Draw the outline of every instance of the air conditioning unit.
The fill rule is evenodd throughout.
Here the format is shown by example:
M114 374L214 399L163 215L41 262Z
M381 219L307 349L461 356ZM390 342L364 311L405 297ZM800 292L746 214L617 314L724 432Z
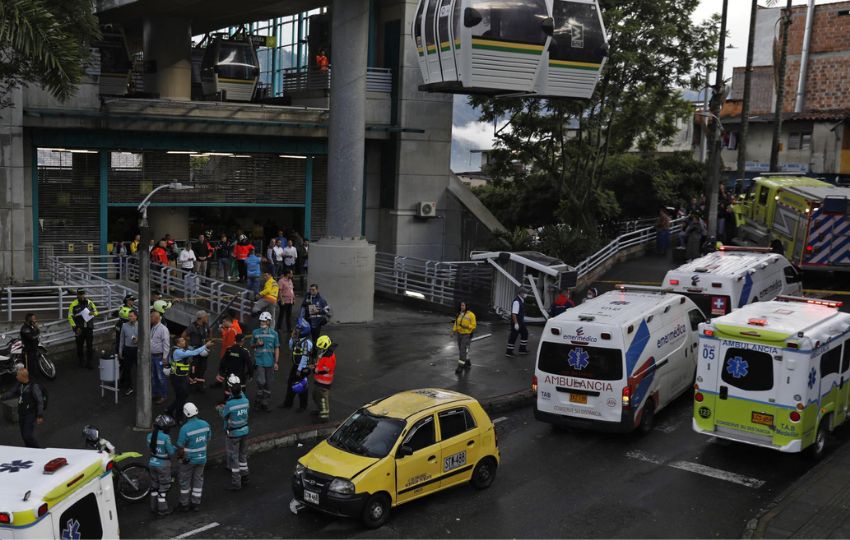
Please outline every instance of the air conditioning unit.
M418 210L417 217L427 218L436 217L437 205L436 201L422 201L418 203Z

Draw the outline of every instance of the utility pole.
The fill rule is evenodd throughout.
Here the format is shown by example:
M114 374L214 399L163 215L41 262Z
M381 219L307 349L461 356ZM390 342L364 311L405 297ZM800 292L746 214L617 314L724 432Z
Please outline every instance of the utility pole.
M787 53L792 12L792 0L787 0L787 4L783 14L783 31L779 70L777 84L777 97L774 112L773 133L770 162L770 172L779 172L779 167L778 163L780 147L780 141L782 126L782 118L783 104L785 92L785 79L787 64Z
M140 245L138 250L139 260L139 300L140 304L138 330L138 350L136 394L136 413L135 428L139 430L150 430L152 423L151 364L150 348L151 344L150 337L150 254L149 247L151 235L147 217L147 205L140 210Z
M753 66L754 47L756 28L756 22L758 10L758 4L757 0L752 0L750 25L748 39L744 84L742 110L740 128L738 136L738 149L737 168L741 187L746 179L746 158L749 117Z
M718 196L720 177L720 157L721 145L719 117L723 99L723 93L724 81L723 77L726 40L726 29L728 10L728 0L724 0L721 19L720 37L717 62L717 70L710 110L713 122L710 134L710 152L707 193L708 203L708 227L707 236L712 244L716 242L717 230Z

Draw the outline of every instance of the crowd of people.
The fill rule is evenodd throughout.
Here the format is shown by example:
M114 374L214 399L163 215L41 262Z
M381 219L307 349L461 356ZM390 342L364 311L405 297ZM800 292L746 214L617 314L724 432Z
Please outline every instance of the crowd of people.
M671 238L672 222L674 218L687 218L686 222L679 231L676 240L676 246L683 251L683 257L688 260L698 257L703 250L705 243L709 240L707 230L706 218L708 214L708 201L703 193L700 197L692 197L688 203L676 209L664 208L660 209L656 222L656 254L665 255L671 247ZM716 240L724 244L730 243L737 233L736 221L732 208L734 201L734 195L727 191L721 183L718 195L718 204Z

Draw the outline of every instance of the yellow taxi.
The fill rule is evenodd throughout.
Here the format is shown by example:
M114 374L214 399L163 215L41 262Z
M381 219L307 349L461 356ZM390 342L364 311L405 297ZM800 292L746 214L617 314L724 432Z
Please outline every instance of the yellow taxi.
M476 489L488 488L494 481L500 458L494 425L477 400L466 395L443 389L420 389L402 392L366 405L356 411L327 439L320 443L298 461L292 480L295 502L335 515L361 518L365 525L372 528L379 527L386 522L393 507L468 481Z

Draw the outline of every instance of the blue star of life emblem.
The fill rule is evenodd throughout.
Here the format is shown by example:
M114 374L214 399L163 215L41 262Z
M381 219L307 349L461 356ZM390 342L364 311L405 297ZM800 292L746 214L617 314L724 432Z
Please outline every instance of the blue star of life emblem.
M68 519L66 526L62 531L61 539L66 540L81 540L81 534L79 531L80 525L77 519Z
M33 462L30 460L25 461L19 460L14 460L9 463L4 463L0 464L0 473L5 472L14 473L18 472L23 469L27 469L31 467Z
M577 347L568 353L568 362L569 366L577 370L583 370L589 365L589 354L582 347Z
M726 370L733 378L738 379L746 377L748 373L749 363L740 356L730 358L727 362Z
M813 367L809 373L808 380L808 386L810 389L813 388L817 381L817 373L815 368Z

